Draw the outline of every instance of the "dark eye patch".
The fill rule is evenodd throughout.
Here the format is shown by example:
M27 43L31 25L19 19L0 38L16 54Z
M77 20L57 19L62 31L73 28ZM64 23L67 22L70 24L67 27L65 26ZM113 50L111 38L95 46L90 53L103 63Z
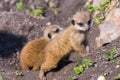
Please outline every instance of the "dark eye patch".
M72 25L75 25L75 21L73 19L71 22Z
M83 25L83 23L77 23L78 25L82 27Z
M88 23L89 26L91 24L91 20L89 20Z
M58 33L60 30L58 28L53 32Z
M51 40L52 37L50 33L48 33L48 38L50 38Z

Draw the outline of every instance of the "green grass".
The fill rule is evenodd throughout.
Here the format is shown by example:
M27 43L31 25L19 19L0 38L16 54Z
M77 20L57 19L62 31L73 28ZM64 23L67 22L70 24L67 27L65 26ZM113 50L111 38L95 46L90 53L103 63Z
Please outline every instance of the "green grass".
M0 75L0 80L3 80L3 78L1 74Z
M77 80L77 77L75 76L70 76L70 80Z
M25 8L25 4L24 6L23 2L17 2L16 5L17 8L22 10L23 9Z
M120 73L118 74L114 77L114 80L120 80Z
M113 59L115 56L116 46L112 47L110 51L106 54L105 53L102 57L105 59Z
M58 8L54 8L51 10L55 13L53 14L58 14L59 10Z
M105 72L107 71L103 72L102 74L104 77L108 76L109 72Z
M18 76L23 76L25 75L21 72L17 70L16 72L15 70L15 75Z
M43 7L39 6L37 7L33 10L29 10L29 13L33 15L39 16L43 16L43 12L44 14L43 9L44 11Z
M92 64L92 60L90 59L82 59L84 60L77 59L77 63L74 68L73 68L75 73L78 74L82 73L85 69L86 68L90 67Z
M102 11L101 12L101 13L95 17L93 21L94 21L95 24L100 24L101 22L105 17L105 12L106 14L109 10L110 6L109 5L111 1L109 0L104 0L104 2L103 2L99 5L100 6L94 7L90 4L86 5L86 9L90 12Z

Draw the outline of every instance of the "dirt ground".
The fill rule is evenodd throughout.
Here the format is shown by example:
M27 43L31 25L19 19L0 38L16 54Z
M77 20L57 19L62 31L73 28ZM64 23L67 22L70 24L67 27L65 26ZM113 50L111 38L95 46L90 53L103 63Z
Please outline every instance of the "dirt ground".
M32 40L40 37L41 35L42 37L43 30L45 27L46 23L51 22L51 24L57 24L61 26L62 28L66 28L70 23L71 17L76 11L81 10L86 0L60 0L59 3L59 12L56 16L53 11L47 7L47 4L43 1L45 0L22 0L26 6L25 5L25 9L21 10L18 10L15 4L21 0L0 0L0 74L2 75L3 79L4 80L39 80L38 74L39 76L39 71L31 71L23 72L21 69L19 65L19 58L20 52L23 46L30 40ZM89 44L91 51L91 55L90 55L84 58L89 58L93 60L94 65L89 68L85 69L85 71L78 75L75 74L73 70L74 65L75 66L77 57L78 58L82 58L77 54L78 53L72 52L68 58L68 61L72 61L73 62L68 64L68 63L63 61L57 69L50 72L46 75L48 80L71 80L70 77L71 76L75 76L78 78L75 80L97 80L97 77L103 73L105 72L108 73L106 77L106 80L113 80L113 77L120 73L120 58L119 56L114 59L118 61L117 63L112 63L111 61L103 59L102 56L104 54L109 52L113 46L116 46L116 50L115 53L116 55L120 55L120 38L119 38L111 43L102 47L101 47L96 50L94 50L95 46L94 40L96 36L97 36L99 32L97 28L97 26L93 26L90 31L88 37L90 43ZM32 7L39 6L37 5L43 6L45 9L44 14L45 12L45 16L44 18L33 16L28 13L28 10ZM14 73L18 70L24 74L24 76L18 76Z

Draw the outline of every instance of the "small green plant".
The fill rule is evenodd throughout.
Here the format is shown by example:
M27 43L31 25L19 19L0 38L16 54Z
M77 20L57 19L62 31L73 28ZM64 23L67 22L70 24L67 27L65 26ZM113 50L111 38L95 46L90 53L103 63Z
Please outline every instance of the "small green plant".
M74 72L77 74L79 74L83 72L84 70L84 69L83 65L76 65L74 68Z
M24 76L23 73L17 70L16 73L15 71L16 76Z
M114 77L114 80L120 80L120 73L118 74Z
M116 46L112 47L110 51L109 52L109 53L103 55L102 57L105 59L113 59L115 56L115 54L114 54L116 50Z
M70 76L70 80L77 80L77 77L75 76Z
M24 6L23 2L17 2L16 5L17 8L20 9L24 9L25 8L25 4Z
M101 74L105 77L108 76L109 72L104 72Z
M105 13L106 13L111 10L109 10L110 6L109 3L110 5L111 0L106 0L103 2L99 5L100 6L94 7L90 4L86 5L87 10L91 12L101 11L101 13L95 17L93 21L94 21L95 24L100 24L101 22L105 17Z
M1 74L0 75L0 80L3 80L3 78Z
M92 60L90 59L82 59L84 60L77 59L77 63L74 68L74 72L77 74L78 74L82 73L85 69L86 68L90 67L92 64Z
M28 11L30 12L28 13L38 16L43 16L43 12L44 14L43 9L44 11L43 7L39 6L37 7L33 10L32 9Z
M118 60L112 60L112 63L118 63L120 61Z
M84 67L88 67L87 68L92 65L92 60L90 59L83 59L83 63L82 61Z
M59 10L58 8L54 8L51 10L55 13L53 14L58 14Z

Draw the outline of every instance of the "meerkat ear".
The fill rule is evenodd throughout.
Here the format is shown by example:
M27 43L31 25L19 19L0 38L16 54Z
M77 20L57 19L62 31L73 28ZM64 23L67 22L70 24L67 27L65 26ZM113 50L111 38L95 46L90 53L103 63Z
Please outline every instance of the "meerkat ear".
M48 33L48 38L51 39L52 37L50 33Z
M75 25L75 21L73 20L71 20L71 24L74 25Z

